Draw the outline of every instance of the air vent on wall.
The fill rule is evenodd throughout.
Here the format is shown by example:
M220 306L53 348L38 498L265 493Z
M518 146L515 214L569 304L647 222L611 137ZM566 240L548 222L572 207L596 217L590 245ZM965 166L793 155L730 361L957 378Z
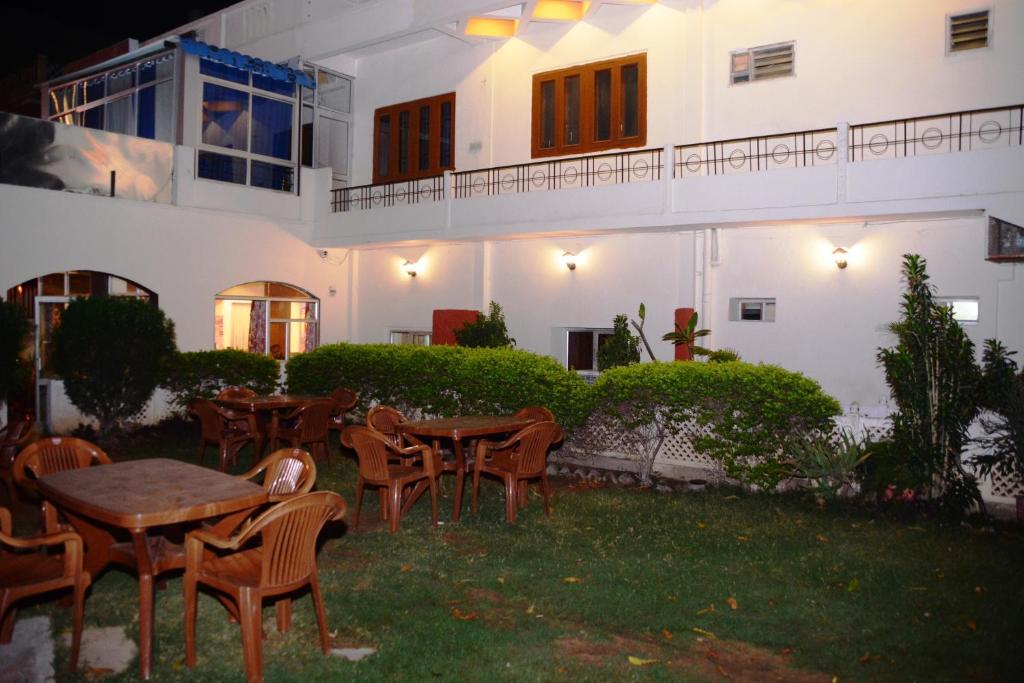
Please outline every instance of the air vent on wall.
M987 47L989 43L990 14L988 10L967 13L950 16L948 24L948 48L950 52L956 52L973 49Z
M788 42L752 48L731 53L731 83L739 83L793 75L795 60L795 42Z

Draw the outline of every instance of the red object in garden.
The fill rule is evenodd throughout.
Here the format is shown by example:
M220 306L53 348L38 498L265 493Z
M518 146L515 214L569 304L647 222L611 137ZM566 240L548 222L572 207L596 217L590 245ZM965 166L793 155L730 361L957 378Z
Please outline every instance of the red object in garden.
M674 325L685 330L694 312L694 308L677 308L675 311L675 316ZM688 346L684 344L675 345L674 358L678 361L685 361L693 359L692 355Z
M461 329L465 324L475 322L480 312L476 310L456 309L437 309L433 310L431 345L457 345L455 330Z

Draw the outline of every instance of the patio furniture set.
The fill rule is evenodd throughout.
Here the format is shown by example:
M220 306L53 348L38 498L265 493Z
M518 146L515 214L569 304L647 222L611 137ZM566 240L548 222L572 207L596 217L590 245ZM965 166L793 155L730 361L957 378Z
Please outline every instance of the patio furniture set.
M19 491L40 499L43 535L26 538L13 537L11 513L0 506L0 644L11 640L16 611L14 604L24 598L61 589L72 589L73 622L70 669L77 668L85 593L92 580L112 563L134 570L139 582L139 674L148 680L152 666L154 580L168 570L184 570L186 665L195 666L196 595L200 583L214 593L241 627L246 676L249 681L262 680L262 599L275 597L279 632L291 627L291 594L308 586L312 594L323 653L329 654L328 628L316 568L316 539L326 523L343 519L347 505L340 495L327 491L314 492L317 460L330 463L329 432L338 431L343 445L355 450L358 461L355 526L366 486L379 489L380 517L394 534L403 516L425 491L430 490L433 525L437 525L439 475L455 473L454 520L459 520L465 476L473 474L473 511L476 512L481 474L495 475L505 483L507 521L514 522L517 508L526 505L526 480L538 478L550 516L550 495L546 474L546 452L563 435L547 408L529 407L511 416L476 416L410 421L393 408L378 406L368 411L366 426L345 425L345 415L357 402L356 393L340 388L330 398L291 395L257 396L247 389L231 388L212 401L198 400L191 407L200 424L199 466L160 457L113 463L103 450L84 440L70 437L35 438L31 419L15 422L0 434L0 466L12 505ZM225 473L244 445L252 444L257 459L267 443L274 449L283 441L287 443L237 477ZM219 471L200 466L209 444L219 449ZM163 534L184 528L184 544L172 542ZM514 434L500 443L482 438ZM451 450L442 450L442 440L451 441Z

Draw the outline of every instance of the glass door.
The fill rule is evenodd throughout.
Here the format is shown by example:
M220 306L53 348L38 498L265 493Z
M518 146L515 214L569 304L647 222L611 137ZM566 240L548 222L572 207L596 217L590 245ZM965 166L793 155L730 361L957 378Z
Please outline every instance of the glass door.
M52 383L61 386L53 369L52 358L54 333L59 326L62 313L69 303L69 297L39 296L36 300L35 318L37 326L35 357L35 376L36 380L35 395L35 405L37 420L45 432L51 432L51 401L53 392Z

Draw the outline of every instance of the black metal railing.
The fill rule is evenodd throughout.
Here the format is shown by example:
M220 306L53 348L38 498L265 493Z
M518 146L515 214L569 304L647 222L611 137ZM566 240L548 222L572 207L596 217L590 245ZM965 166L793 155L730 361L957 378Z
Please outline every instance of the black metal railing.
M588 156L582 156L453 173L453 193L455 199L567 189L604 186L661 180L662 166L662 148L646 149Z
M344 212L402 205L409 205L444 200L444 176L432 176L432 177L388 183L332 189L332 212Z
M835 164L837 155L837 128L831 128L772 135L733 139L677 146L674 150L674 177L678 179L696 176L710 176L734 173L744 173L784 168L794 168Z
M854 162L882 159L889 159L1014 146L1021 146L1023 141L1022 120L1024 105L975 110L865 124L851 125L849 132L849 161Z

